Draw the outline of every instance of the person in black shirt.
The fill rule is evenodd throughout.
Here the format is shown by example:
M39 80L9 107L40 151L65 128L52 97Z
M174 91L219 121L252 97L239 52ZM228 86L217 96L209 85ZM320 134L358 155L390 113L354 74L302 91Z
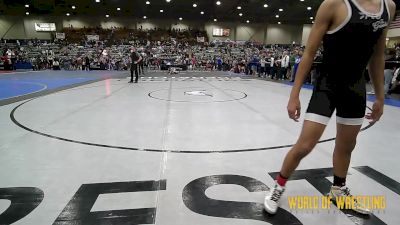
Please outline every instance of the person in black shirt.
M135 73L135 83L139 82L138 81L138 65L142 58L140 55L136 50L136 48L131 48L131 71L130 69L131 75L131 79L129 83L133 83L133 73Z
M138 68L139 72L140 75L144 75L144 52L140 52L139 54L142 58L138 64Z
M88 56L86 56L84 60L85 60L85 71L90 71L90 60Z
M394 17L396 6L392 0L325 0L320 6L301 61L298 70L287 107L289 117L298 123L300 117L301 107L299 96L301 88L308 75L318 48L323 40L324 52L320 74L316 81L301 133L296 143L288 153L285 158L279 174L276 179L275 185L267 195L264 202L265 211L272 214L276 213L279 206L280 199L285 190L286 182L304 157L308 155L319 141L335 109L337 131L335 147L333 154L333 184L328 195L334 200L341 197L351 197L350 190L346 186L346 179L352 152L355 147L357 137L363 123L364 116L372 124L378 121L383 114L384 100L384 54L387 30L390 22ZM363 76L363 72L368 65L371 79L376 93L376 99L372 108L372 113L365 115L366 103L366 83ZM364 204L355 201L351 203L356 207L351 209L365 215L371 213Z

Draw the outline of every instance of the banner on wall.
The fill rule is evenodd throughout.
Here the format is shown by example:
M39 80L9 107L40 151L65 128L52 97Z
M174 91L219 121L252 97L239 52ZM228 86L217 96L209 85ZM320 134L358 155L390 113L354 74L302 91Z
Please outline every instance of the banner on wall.
M61 40L65 39L65 33L56 33L56 39L63 39Z
M35 23L35 31L47 32L56 31L56 27L55 23Z
M214 28L213 31L213 36L218 37L229 37L230 35L230 29L226 29Z
M204 43L205 42L205 38L203 37L197 37L197 42L202 43Z
M99 35L86 35L87 40L90 41L98 41L99 39Z

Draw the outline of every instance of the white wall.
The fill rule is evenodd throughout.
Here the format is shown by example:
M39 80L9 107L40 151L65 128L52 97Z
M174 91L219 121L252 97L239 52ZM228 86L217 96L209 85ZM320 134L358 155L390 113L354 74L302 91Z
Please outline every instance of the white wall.
M397 29L390 29L388 32L387 37L391 38L394 37L400 37L400 28L395 28Z
M103 28L120 27L124 27L132 29L141 28L145 30L148 29L160 28L165 29L175 28L176 29L185 29L197 27L201 28L204 24L194 22L186 21L173 21L152 19L148 19L144 20L145 19L125 18L108 18L102 17L98 18L88 17L76 17L72 18L64 18L62 23L64 27L68 27L72 25L74 28L93 27L100 26Z
M53 35L49 32L39 32L35 31L35 23L56 23L57 28L61 29L62 25L59 19L51 17L43 17L25 16L27 17L0 16L0 37L4 37L6 39L32 39L36 38L41 39L51 39Z
M25 31L24 22L20 18L7 16L8 17L2 16L0 16L0 38L11 39L23 39L27 36Z
M312 27L312 24L305 24L304 26L303 24L302 40L301 44L302 46L306 46Z
M255 24L237 23L215 22L206 23L189 21L182 21L152 20L148 20L129 18L82 17L51 17L45 16L39 17L35 16L13 17L0 16L0 36L9 39L27 39L25 38L51 39L53 34L49 32L36 32L34 29L34 23L41 22L52 22L56 23L57 31L60 31L64 27L70 27L71 25L75 28L92 27L100 26L104 28L119 27L150 29L158 28L169 29L182 29L195 28L205 30L210 41L217 39L222 40L229 39L235 41L255 41L266 44L290 44L294 42L304 44L309 35L310 25L299 25ZM213 28L231 29L230 37L212 37ZM11 29L7 32L10 27Z
M0 37L3 37L7 31L12 25L12 22L10 20L6 20L4 17L0 17Z
M216 40L214 39L224 40L228 39L238 41L255 41L266 44L292 44L294 40L297 43L301 43L302 39L303 31L303 27L299 25L277 25L255 24L245 24L225 23L220 23L218 22L214 23L208 23L204 26L210 40ZM214 28L220 28L231 29L231 34L228 38L220 37L213 37L212 32Z
M266 44L291 44L294 43L292 42L301 43L302 35L302 26L298 25L284 25L272 24L268 26L267 33L267 37Z
M96 18L98 19L87 17L65 17L67 18L63 18L62 21L63 27L69 27L71 26L75 28L94 27L100 26L101 24L101 19Z
M177 23L171 24L171 28L174 29L179 29L177 30L182 29L180 30L185 29L189 29L190 25L188 23L184 22L179 22Z
M137 22L137 26L138 30L140 28L147 30L145 29L152 29L156 28L167 29L171 28L171 23L170 21L160 20L139 20L135 22Z
M37 32L35 29L35 23L56 23L56 28L59 27L60 27L60 23L57 22L55 18L37 17L28 17L23 20L26 36L30 39L35 39L33 38L44 39L52 39L52 33L50 32Z
M265 43L265 39L266 35L267 27L265 24L240 24L236 26L236 40L241 41L254 41L262 43Z

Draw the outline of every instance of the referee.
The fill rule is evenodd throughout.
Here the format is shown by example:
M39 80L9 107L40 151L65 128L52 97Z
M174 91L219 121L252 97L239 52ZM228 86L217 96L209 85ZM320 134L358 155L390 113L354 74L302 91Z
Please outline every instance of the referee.
M139 82L138 81L138 64L142 59L142 58L137 52L136 48L132 47L131 50L131 79L129 83L133 83L133 74L135 71L135 83Z

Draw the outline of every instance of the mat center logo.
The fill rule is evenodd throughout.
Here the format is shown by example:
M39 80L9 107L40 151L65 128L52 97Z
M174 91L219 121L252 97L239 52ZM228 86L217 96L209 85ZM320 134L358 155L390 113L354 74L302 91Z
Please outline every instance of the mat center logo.
M204 96L213 97L213 94L211 93L207 93L207 91L205 90L198 90L194 91L186 91L185 90L184 95L199 96Z

